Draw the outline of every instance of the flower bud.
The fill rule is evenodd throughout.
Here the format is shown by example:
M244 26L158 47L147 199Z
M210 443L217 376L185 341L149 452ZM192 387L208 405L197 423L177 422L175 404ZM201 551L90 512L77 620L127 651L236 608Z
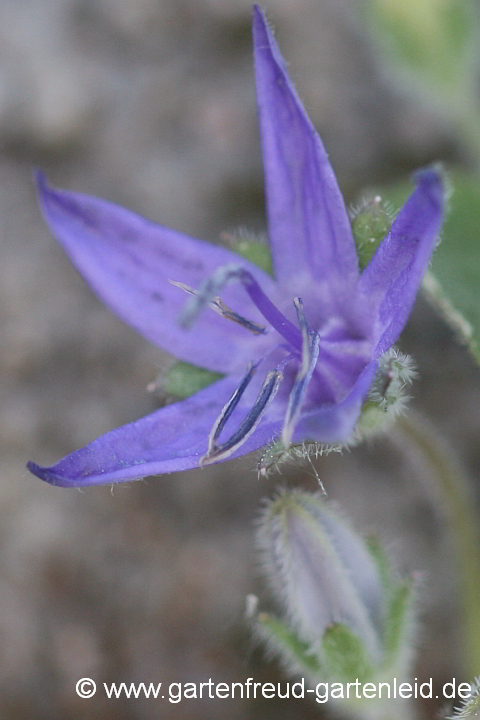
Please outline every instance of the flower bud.
M410 637L411 584L398 583L391 572L389 562L378 544L368 544L352 530L349 524L333 505L322 500L320 495L294 491L281 493L265 507L259 526L258 539L263 565L275 599L280 607L284 620L262 613L256 616L256 628L262 638L279 653L288 669L314 680L353 681L358 678L368 682L388 669L404 670L404 663L399 667L398 658L406 659L405 640Z
M357 253L361 270L367 266L378 248L390 231L395 217L395 211L391 205L383 200L381 196L377 195L374 197L362 200L359 205L350 209L350 219L357 249Z
M470 684L470 693L466 698L463 693L463 699L461 705L454 708L454 712L447 720L472 720L480 717L480 678L476 678L474 682ZM463 683L462 685L466 686L465 689L468 689L468 683ZM460 692L461 684L458 688Z
M400 414L404 412L409 399L408 388L416 377L417 373L412 358L394 348L390 348L380 359L378 369L364 405L355 431L354 442L361 440L368 436L381 432L388 428L391 421Z

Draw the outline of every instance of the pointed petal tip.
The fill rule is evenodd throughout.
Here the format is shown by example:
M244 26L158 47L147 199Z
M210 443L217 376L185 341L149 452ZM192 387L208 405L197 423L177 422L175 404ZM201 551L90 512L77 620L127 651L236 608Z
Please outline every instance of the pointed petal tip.
M38 200L46 219L47 205L58 196L58 191L57 191L49 185L46 173L40 168L35 168L33 174L33 176L36 188Z
M41 194L45 193L48 189L47 177L43 169L39 168L34 168L33 173L33 178L38 192Z
M446 182L444 166L441 163L437 163L428 167L416 171L413 176L413 179L417 188L420 188L429 194L429 196L439 204L443 205L448 187Z
M413 175L414 179L417 184L424 181L427 182L442 182L445 173L445 169L443 163L438 162L429 166L416 170Z
M260 50L267 51L268 55L272 54L275 62L284 70L284 61L276 42L273 31L270 26L265 12L259 4L253 4L253 42L255 54L258 55Z
M73 487L74 483L70 480L56 473L50 468L44 467L37 464L30 460L27 464L27 469L38 478L52 485L63 487Z
M252 9L253 22L259 21L265 25L266 25L266 18L264 10L261 7L258 3L254 3Z
M46 184L46 175L43 169L38 167L34 167L33 170L33 175L34 179L37 183L38 184Z

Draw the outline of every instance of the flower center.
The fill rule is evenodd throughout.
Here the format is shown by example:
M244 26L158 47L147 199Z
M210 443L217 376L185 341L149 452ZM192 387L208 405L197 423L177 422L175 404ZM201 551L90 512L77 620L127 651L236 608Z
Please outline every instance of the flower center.
M189 327L204 308L208 306L226 318L238 323L255 334L266 334L266 328L245 318L229 308L218 295L226 285L232 282L240 282L254 304L271 326L287 341L288 345L279 345L291 352L273 369L269 371L252 407L238 428L227 441L219 444L219 438L225 425L234 411L265 355L258 362L250 364L240 383L220 413L209 435L207 454L200 460L203 465L226 459L245 443L255 430L275 397L284 376L283 370L288 363L294 361L299 365L289 398L282 433L282 442L286 448L290 445L295 427L299 419L308 388L318 360L320 349L320 339L318 333L309 329L305 316L302 299L295 297L294 301L299 327L295 326L267 297L252 274L240 265L229 265L220 268L196 290L177 282L172 282L192 296L181 318L182 326Z

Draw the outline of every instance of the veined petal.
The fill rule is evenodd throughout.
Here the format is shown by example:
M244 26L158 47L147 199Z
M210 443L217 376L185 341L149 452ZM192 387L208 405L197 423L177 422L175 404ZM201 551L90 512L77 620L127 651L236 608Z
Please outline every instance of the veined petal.
M317 408L309 411L306 409L297 425L293 438L293 442L301 442L305 440L310 440L325 443L334 443L348 440L353 432L361 410L363 401L371 385L377 366L377 361L372 361L365 368L358 378L350 393L339 403L324 404Z
M379 357L395 342L402 330L410 314L416 295L426 271L440 231L444 215L444 186L441 174L433 169L426 169L415 173L416 189L397 217L389 234L376 253L360 278L360 290L370 301L377 316L375 357Z
M31 472L51 484L66 487L80 487L121 482L198 467L200 459L206 453L209 433L222 408L240 381L240 376L235 375L223 379L186 400L165 407L139 420L116 429L97 439L84 448L73 453L51 467L43 467L31 462L27 466ZM252 436L232 457L244 455L268 443L280 432L282 421L282 406L276 410L267 413ZM241 421L252 405L252 392L247 392L233 413L231 419L233 427Z
M47 186L42 173L38 174L39 197L45 217L53 233L69 255L76 267L103 301L124 320L153 342L182 360L194 363L218 372L228 372L243 369L251 356L252 338L244 327L226 320L213 311L206 311L189 331L180 326L179 317L185 305L185 294L168 280L175 280L196 288L220 266L239 262L239 256L229 250L158 225L120 206L88 195L54 189ZM222 296L235 311L255 321L264 320L241 287L230 286ZM243 258L239 263L255 276L268 294L275 295L275 284L271 277Z
M257 100L263 152L270 240L277 279L282 282L304 275L328 283L341 275L343 288L358 274L356 252L346 208L322 142L307 114L288 76L283 58L262 11L255 4L253 22Z

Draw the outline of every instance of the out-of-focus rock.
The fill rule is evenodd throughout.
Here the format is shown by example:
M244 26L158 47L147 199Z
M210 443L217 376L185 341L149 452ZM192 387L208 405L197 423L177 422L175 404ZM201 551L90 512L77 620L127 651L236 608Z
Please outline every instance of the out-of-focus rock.
M269 703L232 701L153 705L153 700L108 703L101 693L88 702L75 695L75 680L87 675L98 681L241 681L251 675L266 682L279 675L254 653L241 627L245 594L259 591L254 575L252 519L261 497L281 479L257 482L253 459L129 485L68 492L42 483L24 470L26 459L49 463L109 430L155 409L157 400L144 390L165 363L164 355L112 315L91 293L45 228L34 198L31 166L44 165L53 184L106 197L183 231L217 242L221 230L240 224L263 230L263 183L251 60L250 1L225 0L0 0L0 542L0 716L6 720L101 718L140 720L161 714L162 718L298 718L298 701ZM436 110L392 84L355 15L355 0L279 0L266 5L296 84L323 136L343 188L351 199L365 185L460 151L452 130ZM456 626L449 624L455 596L448 539L434 509L407 467L377 446L319 464L322 479L360 526L376 527L397 545L405 569L425 569L439 580L426 599L429 649L422 657L434 658L439 677L451 672ZM408 350L419 353L424 384L415 388L433 420L444 427L471 463L478 462L478 385L442 329L424 309L412 326ZM283 480L315 489L317 481L305 469L285 473ZM317 717L317 707L302 704L302 718ZM441 626L443 640L434 637Z

